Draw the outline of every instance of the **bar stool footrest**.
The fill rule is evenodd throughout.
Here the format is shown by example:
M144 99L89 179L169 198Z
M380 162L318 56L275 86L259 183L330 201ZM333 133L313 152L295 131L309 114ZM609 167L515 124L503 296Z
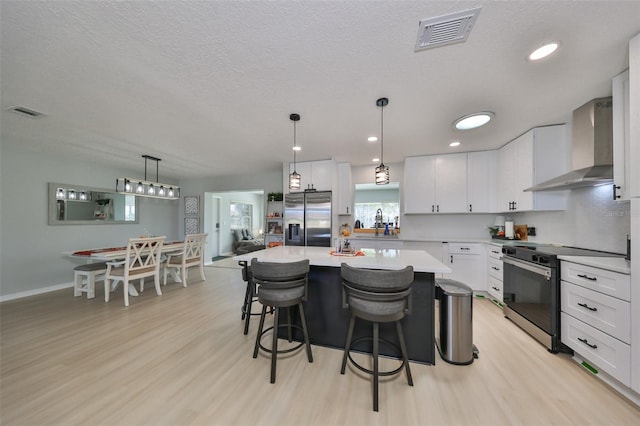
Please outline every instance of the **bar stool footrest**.
M277 354L283 354L292 352L297 350L305 344L304 340L297 345L291 348L276 351ZM259 348L264 351L268 353L272 353L272 349L267 347L263 346L261 342L259 344ZM263 335L268 332L273 330L274 326L264 329L260 336L260 341ZM296 325L292 324L291 327L292 328L300 330L302 332L303 330L301 326ZM289 327L289 324L280 324L277 328ZM272 332L276 332L275 330Z
M400 373L405 366L405 362L401 357L397 360L402 361L399 367L393 370L387 371L378 371L378 376L391 376ZM352 365L353 365L360 370L371 375L376 373L372 370L368 369L364 367L355 361L351 356L351 349L347 355L347 356ZM373 337L369 336L365 336L354 340L351 343L352 346L363 341L372 341ZM401 352L400 347L385 339L379 337L378 341L384 343L398 350L398 352Z

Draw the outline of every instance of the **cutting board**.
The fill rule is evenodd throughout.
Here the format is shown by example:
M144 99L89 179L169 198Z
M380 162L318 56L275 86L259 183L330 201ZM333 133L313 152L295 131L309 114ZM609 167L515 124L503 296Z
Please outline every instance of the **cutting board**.
M523 241L527 241L528 237L527 234L527 225L514 225L514 235L515 239Z

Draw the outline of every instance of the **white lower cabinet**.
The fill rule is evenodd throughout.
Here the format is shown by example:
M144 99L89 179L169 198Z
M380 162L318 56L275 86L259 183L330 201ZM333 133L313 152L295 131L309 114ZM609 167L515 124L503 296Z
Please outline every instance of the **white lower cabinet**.
M478 243L443 243L443 263L452 269L451 274L443 274L443 277L458 281L470 287L476 292L486 292L486 258L484 244Z
M491 301L502 308L503 305L503 266L501 248L499 245L488 244L486 247L487 253L487 292Z
M629 388L631 380L631 331L630 276L626 274L579 264L562 260L561 267L561 340L577 354L595 367Z

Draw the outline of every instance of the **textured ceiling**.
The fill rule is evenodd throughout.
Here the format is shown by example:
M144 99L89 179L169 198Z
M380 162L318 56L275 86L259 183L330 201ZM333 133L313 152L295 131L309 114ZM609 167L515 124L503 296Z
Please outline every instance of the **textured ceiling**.
M640 31L640 1L419 1L308 1L228 2L200 1L114 2L110 1L1 1L1 144L18 144L35 149L136 170L143 167L142 153L162 158L159 175L176 179L235 174L247 171L277 170L292 158L293 128L288 114L299 113L297 141L304 149L297 155L299 161L333 158L357 165L370 164L380 145L368 143L366 138L380 132L380 111L374 103L381 95L391 99L384 112L384 163L400 162L407 156L452 152L447 143L457 139L463 143L456 151L473 151L497 148L532 127L568 121L572 110L592 98L611 94L610 79L628 66L627 41ZM482 6L482 10L467 42L418 52L414 52L419 20ZM495 111L496 119L486 127L463 133L451 129L454 118L479 110ZM539 63L526 62L528 52L550 38L561 41L561 49L553 56ZM6 109L17 104L48 114L38 119L26 118Z

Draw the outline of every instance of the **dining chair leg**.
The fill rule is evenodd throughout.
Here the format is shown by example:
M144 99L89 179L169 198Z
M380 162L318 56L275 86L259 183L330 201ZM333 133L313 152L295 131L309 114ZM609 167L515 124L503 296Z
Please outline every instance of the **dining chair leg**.
M105 302L109 302L110 292L111 284L112 280L105 279L104 282L104 298Z
M199 265L200 272L202 280L203 281L207 280L206 279L204 271L204 267L202 259Z
M142 278L143 279L140 279L139 283L139 287L141 294L144 290L144 278Z
M160 280L159 273L154 275L154 282L157 295L162 295L162 293L160 285Z
M188 269L185 265L182 269L182 283L183 287L187 288L187 279Z
M168 271L169 267L167 266L164 267L163 280L163 284L165 287L167 283L167 279Z
M129 305L129 284L128 280L125 279L123 282L123 286L124 302L125 307L128 307Z

